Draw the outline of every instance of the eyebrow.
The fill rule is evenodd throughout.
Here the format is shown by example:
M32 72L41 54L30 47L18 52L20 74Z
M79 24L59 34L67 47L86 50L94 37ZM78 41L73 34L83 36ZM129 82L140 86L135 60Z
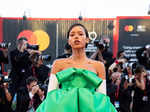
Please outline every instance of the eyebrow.
M85 33L82 31L77 31L77 33ZM71 31L73 32L69 32L71 33L75 33L75 31Z

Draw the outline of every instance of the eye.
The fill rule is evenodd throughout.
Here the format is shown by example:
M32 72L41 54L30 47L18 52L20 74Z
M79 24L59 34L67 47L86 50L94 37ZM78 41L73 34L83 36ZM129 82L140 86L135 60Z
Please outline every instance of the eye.
M75 35L73 33L68 36L74 37L73 36Z
M78 34L81 36L83 36L83 33Z

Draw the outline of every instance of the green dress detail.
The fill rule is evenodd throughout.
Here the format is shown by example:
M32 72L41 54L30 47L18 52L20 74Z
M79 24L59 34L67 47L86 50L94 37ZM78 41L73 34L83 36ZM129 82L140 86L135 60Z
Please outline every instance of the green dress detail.
M57 73L56 76L58 80L59 84L61 84L61 87L62 88L53 90L48 93L46 98L42 103L37 109L36 112L117 112L113 105L111 103L109 97L101 93L95 91L96 88L102 83L102 79L99 78L95 73L84 69L74 68L69 68L67 69Z

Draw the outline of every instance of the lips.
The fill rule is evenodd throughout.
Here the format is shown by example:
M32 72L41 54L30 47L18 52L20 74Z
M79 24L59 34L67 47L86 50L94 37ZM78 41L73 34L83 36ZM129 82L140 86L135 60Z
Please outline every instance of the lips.
M75 40L74 42L75 44L79 44L81 42L79 40Z

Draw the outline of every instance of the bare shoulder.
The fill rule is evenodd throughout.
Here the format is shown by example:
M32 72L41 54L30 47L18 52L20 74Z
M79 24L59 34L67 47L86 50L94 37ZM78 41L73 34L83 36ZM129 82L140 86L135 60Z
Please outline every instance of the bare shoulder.
M63 68L68 60L68 58L61 58L63 59L58 59L54 60L53 64L52 65L51 73L54 74L55 74L60 71L64 69L65 68Z
M104 64L102 62L91 59L89 59L89 62L96 67L104 66Z
M106 75L105 71L105 67L103 63L99 61L93 60L91 59L90 61L92 65L93 65L96 70L99 77L103 79L105 79L105 75Z

